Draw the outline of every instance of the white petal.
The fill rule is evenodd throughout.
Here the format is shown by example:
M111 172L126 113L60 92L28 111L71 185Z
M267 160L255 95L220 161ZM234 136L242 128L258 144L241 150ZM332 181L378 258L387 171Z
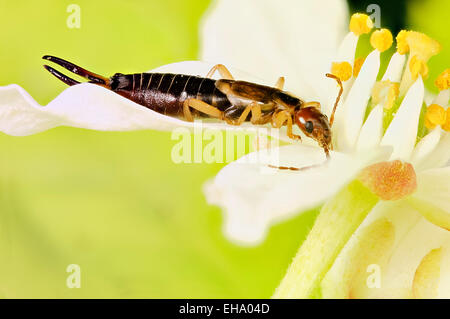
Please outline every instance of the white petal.
M447 90L440 91L436 97L434 98L433 103L436 104L440 105L444 107L449 103L450 95L450 89L445 89Z
M344 38L339 47L336 57L332 62L343 62L345 61L349 63L353 66L354 63L355 53L359 37L354 34L353 32L349 32ZM322 105L322 112L329 117L330 117L333 108L335 103L336 98L340 89L339 85L334 81L327 83L327 88L325 92L329 92L326 96L326 103ZM335 117L335 123L339 122L339 118L342 116L341 111L343 102L344 102L349 90L352 87L354 80L353 76L351 78L343 83L343 92L338 105Z
M411 161L414 167L419 167L422 162L437 146L440 140L441 136L441 131L440 127L437 127L419 141L414 149L413 153L411 157Z
M436 226L421 218L417 224L406 234L396 246L393 252L389 263L386 268L382 286L386 292L387 297L416 297L413 289L417 270L424 257L433 249L444 248L447 256L450 245L450 232ZM448 282L448 278L450 269L447 263L447 268L441 267L440 277ZM447 292L444 288L436 297L441 298L449 298L450 296L447 286ZM395 292L406 291L406 289L411 289L411 295L399 296L392 296Z
M438 144L433 151L420 162L418 169L423 170L429 168L433 168L446 166L450 165L449 160L450 162L450 133L442 131L441 134L441 138Z
M250 0L246 1L230 0L218 0L206 15L202 29L202 38L201 59L233 66L256 75L261 78L275 82L279 76L286 76L287 86L306 100L317 99L325 88L326 79L324 75L328 70L331 59L334 55L339 42L345 34L347 25L347 9L345 1L323 0L325 1L289 0L281 2L266 0Z
M416 297L413 290L417 269L423 259L432 249L443 247L444 257L441 262L438 298L449 297L450 267L449 259L450 255L450 233L426 221L419 213L412 209L404 202L381 202L371 211L366 219L360 226L341 252L322 283L322 290L324 298L341 297L364 298L412 298ZM381 220L387 220L393 227L395 236L394 241L385 247L385 253L380 255L372 254L366 250L362 252L365 256L351 256L358 246L362 244L361 236L366 228ZM369 277L379 278L380 287L368 287ZM367 250L376 249L377 243L377 238L369 238L374 242L366 244ZM366 256L371 260L357 260ZM369 269L367 264L374 267Z
M357 145L357 151L369 150L379 145L382 136L383 128L382 126L383 122L383 107L380 103L371 111L361 130L358 140Z
M404 66L406 60L406 56L402 55L397 52L392 55L392 56L388 66L384 75L383 76L382 81L384 81L388 80L392 82L400 82Z
M386 264L395 248L409 231L422 219L421 215L411 210L409 206L402 202L386 202L380 201L372 210L364 221L359 227L342 250L322 282L322 292L324 298L368 298L375 297L382 298L403 297L409 296L410 286L397 282L397 287L394 289L388 289L385 285ZM394 226L394 240L384 243L385 254L379 252L377 246L384 238L366 238L365 231L375 223L385 220ZM375 273L367 271L370 264L380 267L381 288L368 288L366 283L368 276ZM364 254L364 256L356 254Z
M198 122L193 123L160 114L133 102L109 90L93 84L83 83L66 89L45 107L38 104L24 89L17 85L11 85L0 88L0 131L12 135L31 135L60 125L98 130L117 131L138 130L142 129L169 130L179 127L186 127L192 129L199 126ZM167 65L151 71L152 72L168 72L186 74L205 75L213 65L196 61L187 61L178 63ZM202 128L221 129L231 129L240 130L253 126L246 122L238 127L229 125L218 120L203 120ZM253 77L232 69L233 73L240 75L242 79L250 81L259 81ZM285 140L285 130L279 130L280 138Z
M381 145L391 145L394 149L391 159L399 159L408 160L412 153L416 141L420 111L422 106L424 94L424 84L420 76L409 89L398 110L387 130L381 142Z
M247 244L255 244L262 240L270 224L287 218L295 214L317 205L336 192L354 177L357 172L368 163L380 158L387 158L386 150L380 150L357 156L351 156L338 153L332 153L332 159L324 165L302 171L287 171L269 168L269 164L277 166L293 166L299 168L325 162L325 157L322 149L314 147L297 144L271 149L271 156L265 156L263 151L252 153L226 166L207 187L206 194L210 203L215 204L223 208L226 214L225 223L225 233L230 239Z
M369 54L364 63L357 78L349 92L342 109L343 115L338 128L339 132L338 139L338 146L340 150L350 151L354 147L363 123L364 116L366 111L367 103L371 95L371 91L376 79L379 70L380 62L380 54L378 50L374 50Z
M353 67L354 62L355 54L358 41L359 37L352 32L348 32L347 34L342 41L338 49L338 51L336 57L335 62L341 62L346 61L350 63Z
M165 73L176 73L190 75L195 75L203 77L210 71L214 64L202 61L183 61L169 64L158 67L146 72ZM269 81L259 78L254 75L238 69L232 66L227 66L228 70L230 71L234 78L241 80L263 84L268 85L273 85L274 83L271 78ZM220 77L217 71L212 78L219 79Z
M426 205L421 212L429 221L445 229L450 230L450 167L444 167L442 168L436 168L423 171L417 174L417 179L418 187L416 192L412 195L413 200L417 199ZM418 209L420 207L414 206Z

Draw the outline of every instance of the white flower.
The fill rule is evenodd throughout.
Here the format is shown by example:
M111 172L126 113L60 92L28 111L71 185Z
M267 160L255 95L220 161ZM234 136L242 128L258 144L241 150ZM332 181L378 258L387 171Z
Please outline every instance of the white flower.
M360 168L371 162L382 159L383 153L374 151L378 145L393 146L392 159L408 159L415 146L419 116L424 94L423 84L420 78L410 88L394 120L383 136L383 104L375 106L363 124L368 102L379 71L380 51L387 49L390 45L374 51L366 58L357 77L350 77L345 83L344 98L339 105L333 132L335 139L335 150L342 152L333 154L332 160L328 165L302 172L288 172L280 171L270 176L261 175L257 165L241 164L246 158L232 163L223 169L212 183L208 184L206 192L210 202L223 207L227 215L225 230L230 237L241 242L256 243L262 239L270 224L317 205L335 193L344 185L354 178ZM291 3L286 17L279 26L279 19L273 19L272 13L280 10L277 4L269 1L245 2L244 9L234 12L232 25L226 22L238 4L233 1L218 1L203 27L204 46L203 55L204 60L217 60L249 70L256 75L274 79L285 74L289 85L292 78L297 94L321 101L323 111L329 116L337 91L337 86L323 75L328 72L332 61L354 65L358 35L351 31L344 37L343 30L346 13L344 2L331 1L326 3L299 1ZM280 165L301 167L324 162L320 149L296 144L279 148ZM406 60L405 54L394 53L382 81L400 82ZM334 39L344 38L341 44L337 50ZM302 78L315 79L307 85L303 85ZM306 32L308 41L299 40ZM445 149L445 143L441 143L437 149ZM247 29L249 16L253 22ZM321 9L332 6L334 10ZM381 40L385 39L381 33ZM239 50L233 49L237 45Z
M226 166L206 188L209 201L222 207L226 213L225 232L233 240L251 244L261 241L271 224L324 202L352 181L364 167L379 162L398 159L412 163L418 187L415 193L402 194L398 202L380 201L349 241L343 236L334 250L333 237L325 240L326 234L316 229L303 246L277 292L278 297L311 296L311 290L320 286L324 296L352 297L369 296L448 296L448 279L442 280L447 275L450 244L449 229L450 171L446 166L450 158L450 134L440 128L447 128L447 122L435 121L432 113L426 120L437 126L416 145L420 115L424 97L423 76L428 72L426 61L439 50L435 43L417 33L402 33L398 40L399 50L392 57L388 68L381 81L377 81L380 63L380 53L390 47L393 38L388 31L380 30L373 33L371 41L375 50L366 57L363 64L354 56L359 35L372 29L372 22L365 15L354 15L350 24L351 31L345 35L347 11L344 1L310 1L290 0L283 3L267 0L219 0L208 14L202 29L203 38L202 59L215 63L186 62L165 66L151 71L204 75L216 63L227 64L236 78L266 84L274 83L279 76L286 76L288 89L307 101L321 101L323 113L329 116L338 91L337 84L323 75L330 71L344 80L344 94L338 106L333 132L335 150L326 164L302 171L284 171L273 169L271 174L261 174L261 169L273 165L300 167L321 164L325 161L323 150L304 136L303 142L279 147L279 163L246 161L259 154L253 153ZM161 115L143 107L99 86L88 84L80 84L68 88L45 107L40 106L18 85L0 87L0 131L13 135L30 135L61 125L100 130L130 130L145 129L168 130L180 126L193 127L193 123ZM377 261L388 275L383 280L382 289L374 292L362 286L365 282L363 267L368 260ZM448 106L448 87L443 89L434 102L444 107ZM226 124L212 121L203 126L222 130ZM358 263L360 251L367 251L372 254ZM314 275L310 286L306 279L299 287L297 280ZM394 117L384 132L383 121L390 117ZM389 112L399 100L401 104L395 114ZM256 75L252 77L233 68L241 69ZM333 221L325 218L322 222L330 227ZM433 240L417 242L417 236ZM315 234L322 236L323 242L316 240ZM381 246L373 244L382 237ZM366 119L368 104L372 109ZM401 270L404 279L397 275Z
M359 170L368 163L384 160L378 146L392 146L392 152L384 161L400 160L409 164L417 186L411 193L400 195L398 202L380 201L344 248L331 269L324 269L325 280L321 283L322 295L326 297L450 297L450 213L450 134L439 127L432 130L417 145L418 126L425 93L422 78L427 72L426 61L441 49L437 43L424 35L414 32L402 32L398 39L398 51L392 57L386 72L380 81L376 81L380 64L380 53L390 47L393 39L388 30L383 29L373 33L371 40L375 50L367 56L357 76L349 77L345 84L344 98L340 103L333 132L336 151L328 165L300 172L279 171L271 175L262 175L257 165L246 164L244 158L226 166L206 188L206 193L211 203L221 206L227 215L225 231L232 239L247 243L257 243L262 239L269 225L323 202L355 177ZM284 74L300 96L321 101L323 111L329 116L337 88L325 82L324 72L329 72L330 62L335 61L336 72L345 72L345 61L356 70L355 54L358 32L347 33L332 60L326 60L328 69L323 70L323 59L333 51L334 38L342 33L342 20L346 20L342 3L296 1L283 6L282 13L278 3L266 1L248 1L236 11L237 1L218 1L206 20L203 30L204 43L203 58L240 67L265 78L275 78ZM312 230L312 234L301 249L276 293L276 297L307 297L312 293L301 280L314 282L314 262L326 264L326 241L320 242L327 234ZM294 144L279 148L280 165L300 167L321 163L324 159L319 148ZM380 288L373 290L368 287L366 267L372 264L379 264L384 274ZM448 82L433 102L447 107L449 95ZM402 101L395 114L389 112L395 101ZM383 120L394 116L388 128L383 131ZM373 110L365 117L370 97ZM306 32L308 41L300 41ZM377 176L386 181L390 176ZM314 258L323 253L324 259ZM440 124L444 128L445 117ZM428 114L425 121L433 117ZM397 182L403 180L396 175Z

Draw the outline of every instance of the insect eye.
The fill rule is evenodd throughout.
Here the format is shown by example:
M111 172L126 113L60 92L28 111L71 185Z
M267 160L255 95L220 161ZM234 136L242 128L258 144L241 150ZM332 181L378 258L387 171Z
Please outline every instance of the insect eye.
M305 124L305 128L308 133L312 133L314 127L312 121L307 121Z

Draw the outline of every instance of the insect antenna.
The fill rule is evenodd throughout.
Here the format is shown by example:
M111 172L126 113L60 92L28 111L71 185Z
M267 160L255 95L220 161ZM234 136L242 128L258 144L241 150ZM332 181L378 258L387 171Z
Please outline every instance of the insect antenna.
M343 92L343 86L341 81L340 78L332 74L328 73L325 75L330 78L335 79L340 87L340 90L335 102L330 118L330 123L329 121L330 127L333 125L335 114L338 104Z

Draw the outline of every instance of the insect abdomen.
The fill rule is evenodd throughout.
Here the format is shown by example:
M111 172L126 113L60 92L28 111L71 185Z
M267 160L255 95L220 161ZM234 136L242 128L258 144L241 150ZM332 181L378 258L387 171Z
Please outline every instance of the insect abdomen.
M137 103L163 114L173 116L181 116L183 113L183 103L186 99L193 98L199 99L222 110L232 105L226 96L215 87L216 80L188 75L164 73L150 73L130 74L126 75L118 73L111 78L111 89L117 93L132 100ZM193 112L196 116L207 116L202 113Z

